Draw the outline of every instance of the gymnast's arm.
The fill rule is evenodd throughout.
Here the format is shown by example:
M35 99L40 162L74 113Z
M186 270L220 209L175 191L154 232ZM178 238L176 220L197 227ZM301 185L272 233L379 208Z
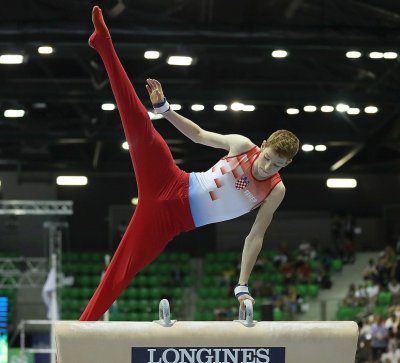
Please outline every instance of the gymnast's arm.
M172 110L170 110L162 115L182 133L192 141L210 147L223 149L229 151L233 154L237 154L248 150L255 145L250 140L244 136L236 134L221 134L204 130L194 122Z
M254 223L247 237L246 237L242 255L241 268L239 280L239 285L247 285L252 270L255 264L262 247L265 233L272 220L274 213L281 203L285 194L285 187L282 182L279 182L272 191L261 206L258 212ZM253 300L250 295L245 294L238 297L239 300L242 304L245 299L249 299Z
M194 142L215 148L218 148L230 151L231 154L237 154L248 150L255 145L247 138L241 135L233 134L224 135L204 130L194 122L170 109L167 111L161 114L184 135ZM158 104L165 99L160 82L153 79L148 79L146 87L153 105Z

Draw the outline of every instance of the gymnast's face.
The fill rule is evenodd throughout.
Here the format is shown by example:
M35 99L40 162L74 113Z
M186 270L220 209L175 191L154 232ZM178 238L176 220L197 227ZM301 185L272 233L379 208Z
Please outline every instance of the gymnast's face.
M282 168L288 165L291 161L284 157L279 156L271 147L267 146L265 140L261 147L261 151L258 157L255 161L252 168L253 174L257 179L266 179L270 177L276 173Z

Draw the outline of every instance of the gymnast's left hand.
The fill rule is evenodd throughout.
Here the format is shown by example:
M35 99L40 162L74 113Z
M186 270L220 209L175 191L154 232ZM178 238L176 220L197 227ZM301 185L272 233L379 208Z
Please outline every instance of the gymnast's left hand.
M151 102L154 105L163 102L165 97L163 92L162 87L160 82L154 79L147 79L146 81L147 83L146 88L148 92Z
M254 306L255 302L255 301L250 295L246 294L245 294L240 296L239 295L238 300L240 304L240 308L243 310L247 309L245 307L244 301L246 300L250 300Z

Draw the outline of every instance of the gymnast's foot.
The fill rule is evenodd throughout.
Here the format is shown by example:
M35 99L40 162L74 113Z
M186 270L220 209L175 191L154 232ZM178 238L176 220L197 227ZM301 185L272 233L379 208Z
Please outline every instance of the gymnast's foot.
M92 20L95 30L89 39L89 45L94 48L95 48L95 40L96 36L97 36L105 38L110 38L110 34L103 17L101 9L97 6L94 6L92 12Z

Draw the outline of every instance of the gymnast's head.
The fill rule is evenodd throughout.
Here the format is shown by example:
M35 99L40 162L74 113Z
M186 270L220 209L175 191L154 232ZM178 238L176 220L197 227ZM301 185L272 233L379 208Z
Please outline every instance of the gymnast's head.
M282 168L290 164L297 153L299 148L299 139L291 132L287 130L277 130L269 136L267 140L264 140L261 146L261 151L254 165L258 176L262 178L268 178L277 172Z

